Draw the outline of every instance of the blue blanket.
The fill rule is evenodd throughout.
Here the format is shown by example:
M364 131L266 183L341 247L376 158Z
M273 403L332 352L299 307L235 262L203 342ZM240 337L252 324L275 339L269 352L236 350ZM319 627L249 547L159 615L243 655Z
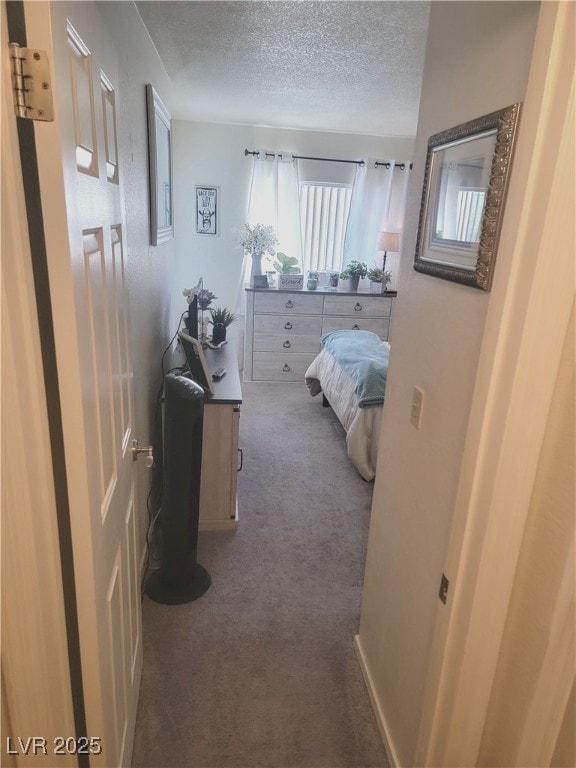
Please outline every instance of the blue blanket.
M342 367L351 377L356 384L355 391L358 397L358 406L362 408L381 405L383 403L387 376L389 349L376 334L368 331L358 330L329 331L321 337L321 345L339 362Z

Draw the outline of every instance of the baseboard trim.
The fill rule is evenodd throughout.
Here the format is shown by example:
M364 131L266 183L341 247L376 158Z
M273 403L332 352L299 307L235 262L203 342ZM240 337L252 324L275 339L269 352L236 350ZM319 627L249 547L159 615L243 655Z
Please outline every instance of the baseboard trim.
M218 531L236 531L238 527L238 520L230 517L230 520L204 520L200 519L198 528L199 532Z
M356 635L354 639L354 647L360 666L368 692L371 703L374 711L378 726L391 768L399 768L401 765L398 755L390 735L390 730L388 726L378 698L372 677L362 647L360 636Z

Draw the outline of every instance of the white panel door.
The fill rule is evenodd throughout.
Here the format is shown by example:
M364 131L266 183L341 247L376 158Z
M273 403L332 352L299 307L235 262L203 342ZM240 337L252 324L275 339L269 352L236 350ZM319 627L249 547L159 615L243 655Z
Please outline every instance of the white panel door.
M140 596L132 439L131 375L127 323L125 227L123 219L122 174L117 149L117 70L115 50L94 3L50 3L25 2L28 47L46 49L52 69L56 120L52 123L35 123L35 127L55 337L70 510L87 734L100 739L103 753L90 757L91 764L109 767L130 764L142 655Z

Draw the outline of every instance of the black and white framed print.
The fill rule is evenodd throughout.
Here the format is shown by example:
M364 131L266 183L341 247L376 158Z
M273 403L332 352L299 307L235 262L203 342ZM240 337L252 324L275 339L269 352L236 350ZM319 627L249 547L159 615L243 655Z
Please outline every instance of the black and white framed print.
M218 188L210 186L195 186L196 200L196 233L201 234L218 235Z

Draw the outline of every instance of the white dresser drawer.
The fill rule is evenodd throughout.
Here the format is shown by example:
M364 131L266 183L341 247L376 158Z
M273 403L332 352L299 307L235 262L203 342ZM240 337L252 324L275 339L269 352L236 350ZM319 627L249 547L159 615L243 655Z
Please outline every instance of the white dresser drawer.
M357 317L391 317L392 298L361 295L355 296L326 296L324 303L324 315L334 316L343 315Z
M323 309L324 299L323 295L319 295L288 293L284 291L275 293L257 292L254 297L254 313L293 314L299 314L322 315Z
M259 334L255 334L253 346L254 352L258 351L263 352L296 353L318 353L320 349L319 339L321 334L315 336L303 335L272 334L264 333Z
M322 324L322 334L336 330L365 330L374 332L383 340L387 340L389 335L390 318L386 317L376 318L348 317L325 317Z
M295 335L319 336L322 326L322 315L316 315L309 316L305 315L254 315L254 336L261 335L262 333L273 334L278 334L288 336Z
M312 361L314 360L316 353L305 354L301 353L284 354L280 353L264 352L253 352L252 380L277 381L296 381L303 382L305 372Z
M254 315L254 334L253 347L254 351L273 352L319 352L319 338L322 332L322 315L295 315L291 316L281 315Z

